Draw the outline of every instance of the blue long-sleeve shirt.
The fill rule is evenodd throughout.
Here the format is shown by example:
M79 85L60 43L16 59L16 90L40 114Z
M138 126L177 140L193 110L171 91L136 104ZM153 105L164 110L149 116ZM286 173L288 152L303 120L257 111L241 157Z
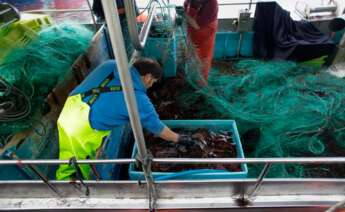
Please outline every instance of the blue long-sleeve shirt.
M92 105L90 109L89 119L91 127L98 130L110 130L117 126L125 124L129 122L129 116L122 90L117 92L111 92L101 93L97 100ZM160 120L158 115L155 110L153 105L148 97L146 93L146 89L142 82L139 74L135 67L131 67L130 71L133 83L140 119L143 127L152 133L159 135L165 126ZM120 86L120 80L115 61L113 60L109 60L96 68L93 72L91 72L83 82L71 92L70 96L82 93L99 86L102 82L111 72L115 72L114 79L109 82L107 86ZM87 97L82 101L86 102L92 97Z

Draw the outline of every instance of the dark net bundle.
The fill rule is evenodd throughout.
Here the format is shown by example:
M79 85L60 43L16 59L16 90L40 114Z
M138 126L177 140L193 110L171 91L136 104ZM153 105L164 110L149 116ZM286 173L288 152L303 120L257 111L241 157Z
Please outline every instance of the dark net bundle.
M17 132L30 128L33 122L39 120L41 112L45 109L44 101L48 94L55 85L63 79L73 63L78 56L85 52L94 33L83 26L70 24L62 24L47 28L40 32L38 37L30 43L24 48L18 48L13 50L5 59L0 68L0 135L3 144L12 135Z

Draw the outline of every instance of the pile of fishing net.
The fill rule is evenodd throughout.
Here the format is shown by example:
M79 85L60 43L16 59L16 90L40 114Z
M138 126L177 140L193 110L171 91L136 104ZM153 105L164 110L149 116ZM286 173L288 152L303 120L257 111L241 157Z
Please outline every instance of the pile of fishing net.
M15 49L8 55L0 66L0 143L4 144L13 134L21 131L30 128L34 122L40 120L40 115L45 112L46 108L45 99L53 87L65 77L65 74L78 56L85 52L89 45L93 32L86 28L79 25L65 24L50 27L43 30L39 33L38 37L25 47Z
M196 90L185 91L178 96L178 105L186 110L202 98L204 102L199 108L198 115L204 118L206 113L210 119L235 119L242 136L242 143L247 157L301 157L324 156L345 156L345 80L331 75L324 70L287 61L275 61L241 60L235 63L216 63L211 70L207 87L198 87L198 81L200 77L197 59L191 59L186 62L185 71L186 79ZM273 165L267 177L309 177L314 176L343 177L345 173L345 167L327 166L304 166L303 165ZM250 166L249 176L257 176L261 169L261 165Z

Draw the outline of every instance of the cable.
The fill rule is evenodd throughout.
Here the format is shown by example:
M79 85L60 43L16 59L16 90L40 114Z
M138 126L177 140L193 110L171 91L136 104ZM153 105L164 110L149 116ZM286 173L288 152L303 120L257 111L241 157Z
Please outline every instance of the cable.
M228 173L230 172L226 170L208 169L196 169L194 170L187 170L170 174L167 174L163 176L156 177L155 180L159 181L164 180L180 179L184 177L192 177L194 180L196 176L194 175L211 174L224 173Z
M0 99L2 99L2 103L0 105L0 122L5 122L14 121L22 119L26 117L30 114L31 110L31 105L30 98L26 95L20 90L14 86L11 86L7 84L4 80L0 78L0 91L2 95Z

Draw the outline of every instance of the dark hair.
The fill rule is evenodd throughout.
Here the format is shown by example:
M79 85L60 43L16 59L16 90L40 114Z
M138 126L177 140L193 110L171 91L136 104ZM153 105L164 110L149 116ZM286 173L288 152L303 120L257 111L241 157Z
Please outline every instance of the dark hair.
M133 65L137 70L141 76L145 76L146 74L150 74L156 79L157 79L161 78L163 73L161 65L155 60L150 58L140 58L136 60Z

